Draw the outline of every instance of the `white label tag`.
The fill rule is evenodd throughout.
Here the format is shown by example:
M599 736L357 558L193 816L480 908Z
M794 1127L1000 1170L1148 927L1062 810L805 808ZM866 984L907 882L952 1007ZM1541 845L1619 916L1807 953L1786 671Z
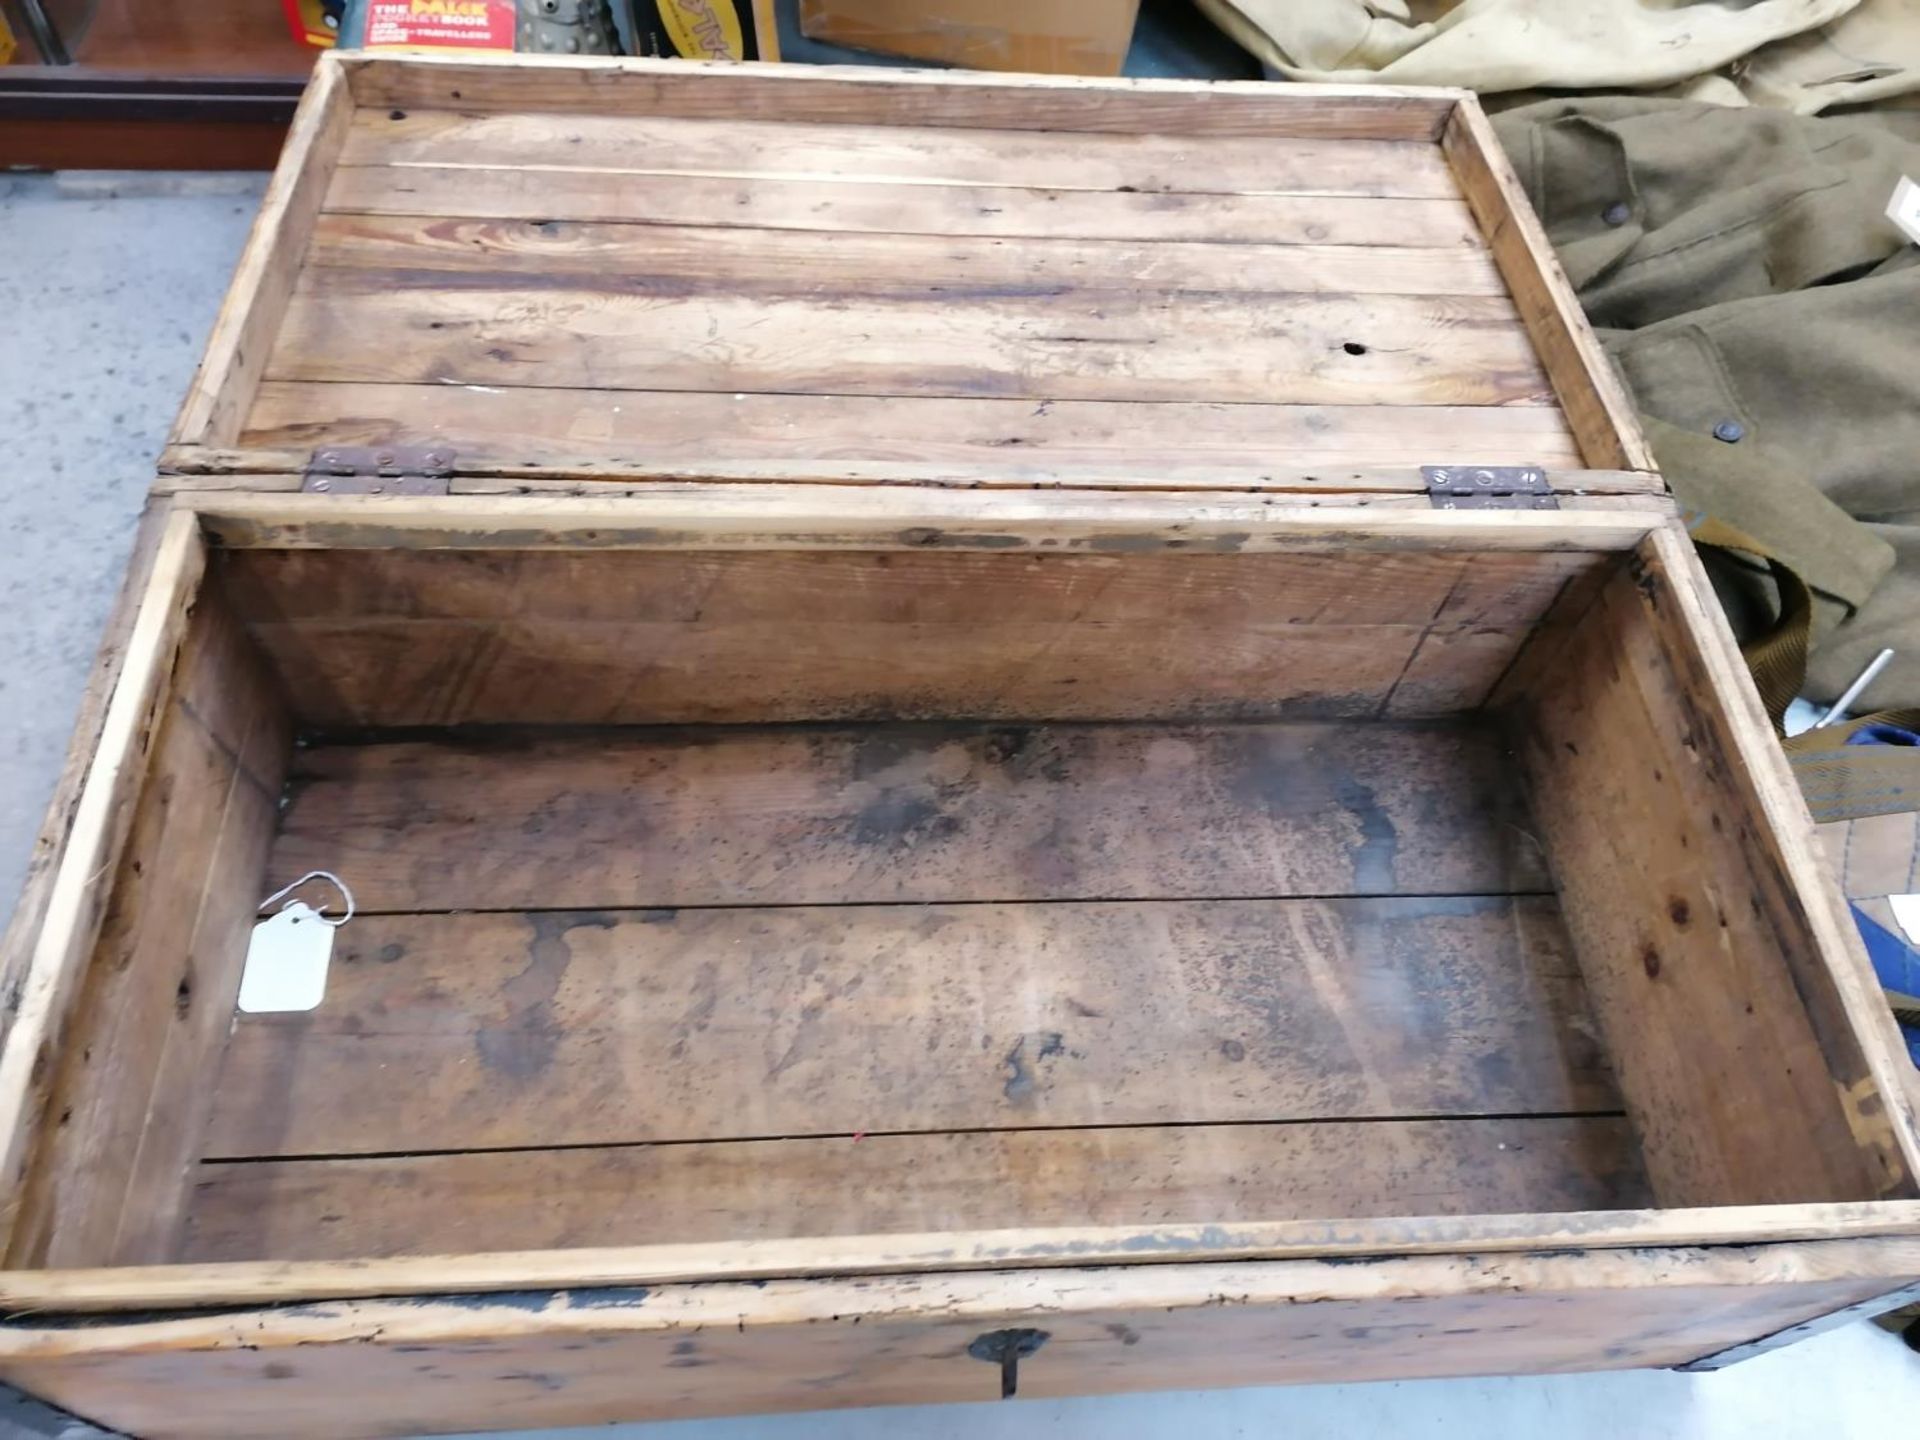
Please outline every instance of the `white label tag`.
M1888 219L1905 234L1910 243L1920 244L1920 184L1910 177L1903 176L1896 186L1886 212Z
M1910 944L1920 945L1920 893L1889 895L1890 905L1896 920Z
M238 1009L248 1013L274 1013L308 1011L318 1008L324 996L335 928L304 903L297 900L253 928L238 997Z

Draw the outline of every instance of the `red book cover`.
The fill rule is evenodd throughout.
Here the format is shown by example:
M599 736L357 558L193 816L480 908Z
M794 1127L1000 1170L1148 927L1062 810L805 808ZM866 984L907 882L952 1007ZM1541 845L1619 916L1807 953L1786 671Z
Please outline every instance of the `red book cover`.
M391 49L514 50L516 10L512 0L368 0L364 48L368 50Z

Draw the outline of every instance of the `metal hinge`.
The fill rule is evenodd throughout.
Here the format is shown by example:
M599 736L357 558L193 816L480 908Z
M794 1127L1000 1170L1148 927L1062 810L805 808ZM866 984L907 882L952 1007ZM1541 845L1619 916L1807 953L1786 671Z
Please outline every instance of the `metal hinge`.
M453 448L442 445L385 445L381 446L329 446L314 452L303 477L302 492L353 495L447 496L455 458Z
M1559 509L1558 499L1541 466L1426 466L1421 468L1431 503L1435 509Z

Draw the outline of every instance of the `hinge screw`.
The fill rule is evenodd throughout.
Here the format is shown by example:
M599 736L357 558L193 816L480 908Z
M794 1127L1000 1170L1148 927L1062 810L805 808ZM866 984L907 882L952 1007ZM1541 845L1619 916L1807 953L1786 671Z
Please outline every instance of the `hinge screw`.
M332 490L331 483L328 479L322 478L317 478L311 482L311 487L314 491L323 492Z

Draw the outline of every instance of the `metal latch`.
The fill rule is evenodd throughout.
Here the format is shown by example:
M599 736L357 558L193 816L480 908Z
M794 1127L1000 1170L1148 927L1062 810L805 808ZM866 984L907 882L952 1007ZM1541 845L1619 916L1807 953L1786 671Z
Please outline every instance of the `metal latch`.
M1422 472L1433 509L1559 509L1559 503L1542 467L1530 466L1424 466Z
M981 1335L969 1345L967 1354L974 1358L1000 1367L1001 1399L1013 1398L1018 1386L1018 1367L1020 1360L1035 1353L1050 1337L1049 1332L1025 1328L989 1332Z
M381 445L377 446L328 446L313 453L303 479L302 492L353 495L447 496L455 457L452 448L444 445Z

